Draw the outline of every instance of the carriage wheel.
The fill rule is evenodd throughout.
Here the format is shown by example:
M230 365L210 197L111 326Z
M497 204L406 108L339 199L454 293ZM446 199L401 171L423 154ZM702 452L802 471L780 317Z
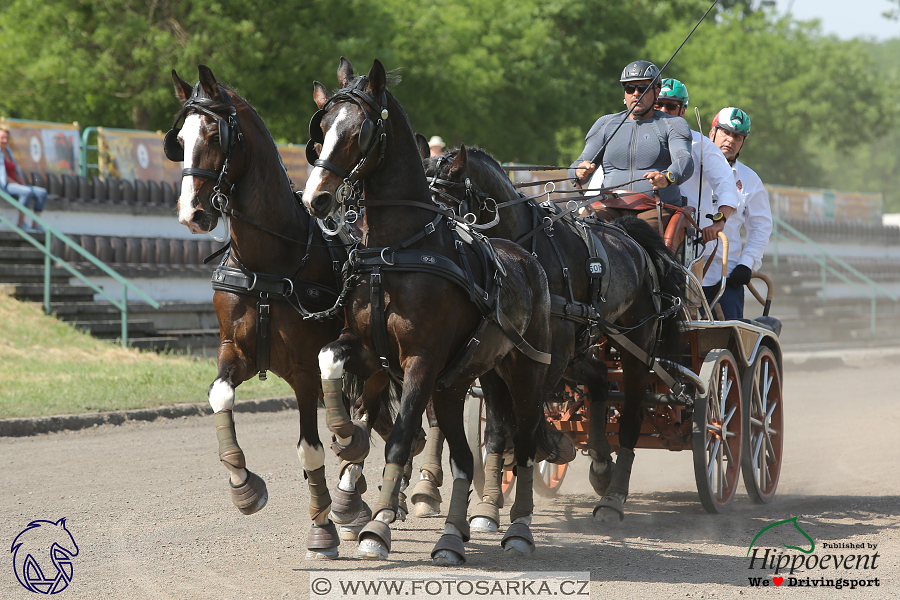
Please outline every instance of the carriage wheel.
M474 460L473 484L479 499L482 497L484 488L484 468L487 452L484 445L485 412L484 399L469 395L466 401L466 438ZM510 498L515 480L515 476L512 471L504 469L501 481L501 490L506 501Z
M568 469L568 463L562 464L556 464L545 461L541 461L537 466L534 474L533 485L534 492L539 495L546 498L554 498L558 493Z
M713 350L707 356L701 369L700 378L708 383L707 397L698 397L694 407L692 437L695 478L702 505L710 513L722 513L727 511L734 497L738 483L741 461L741 428L742 430L740 376L735 358L729 350Z
M769 503L773 498L779 481L783 444L783 418L782 385L777 359L770 348L763 346L753 364L744 374L743 385L743 428L742 471L744 483L750 497L756 503Z

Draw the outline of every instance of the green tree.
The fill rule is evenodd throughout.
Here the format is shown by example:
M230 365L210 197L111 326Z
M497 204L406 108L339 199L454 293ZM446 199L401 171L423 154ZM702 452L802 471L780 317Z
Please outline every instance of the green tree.
M689 87L692 105L700 109L706 134L714 113L724 106L739 106L751 116L753 127L741 157L768 183L821 187L831 186L833 179L822 167L822 148L832 145L847 152L869 141L872 133L861 124L878 121L888 128L895 123L893 115L888 113L889 97L864 41L844 41L821 35L817 23L798 23L770 12L760 10L744 14L726 11L715 25L699 32L673 62L666 74L681 80ZM647 53L659 60L674 41L674 30L650 40ZM698 128L692 113L689 118L694 129Z

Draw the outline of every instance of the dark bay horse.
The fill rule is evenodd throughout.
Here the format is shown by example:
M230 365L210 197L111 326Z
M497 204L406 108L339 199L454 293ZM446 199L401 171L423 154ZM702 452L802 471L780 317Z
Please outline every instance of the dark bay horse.
M546 223L561 211L554 204L526 199L515 188L499 163L483 150L462 147L446 156L431 158L425 139L416 138L436 200L450 201L473 215L479 223L497 223L483 232L492 237L519 240L540 227L540 232L521 242L539 259L547 274L553 307L551 321L553 361L548 386L561 381L586 385L591 402L588 449L592 460L588 478L601 499L594 509L594 517L599 523L624 519L624 507L634 453L643 418L642 404L648 387L650 370L647 365L629 351L621 351L625 405L620 420L618 460L613 464L606 434L607 366L588 352L589 346L598 342L608 333L601 325L604 321L623 331L644 323L628 332L627 339L650 356L657 349L663 358L679 358L681 351L681 310L668 319L653 318L661 311L654 298L659 290L670 299L683 295L683 274L671 258L662 238L650 227L638 219L624 219L616 227L595 223L591 226L573 217L564 217L546 227ZM592 263L589 239L591 232L604 250L608 288L601 278L599 286L586 267ZM596 309L600 322L577 305ZM614 346L621 347L614 338L610 340ZM658 339L665 343L656 349Z
M342 58L338 70L339 90L330 98L321 83L314 84L314 100L320 109L310 123L309 159L314 165L304 191L304 204L313 216L346 215L352 208L364 206L365 235L360 250L348 262L355 286L345 302L346 327L338 340L322 349L320 363L325 393L338 393L344 370L366 379L366 396L388 383L388 374L403 385L397 416L386 442L386 463L379 502L373 508L373 520L360 532L359 557L387 558L390 548L390 525L397 513L400 481L415 434L429 400L450 448L453 484L445 531L431 553L436 564L459 564L465 560L464 540L468 542L467 499L473 474L473 457L466 443L462 407L470 382L492 368L509 388L508 404L491 407L493 421L507 423L514 431L518 483L508 529L501 544L508 554L531 553L535 546L528 526L534 510L531 480L549 355L549 297L542 268L525 250L507 241L492 241L493 246L454 222L452 213L433 204L411 127L401 106L387 89L389 76L377 59L367 76L355 76L350 62ZM378 407L366 405L368 415L378 414ZM322 144L318 155L313 144Z
M324 452L317 428L317 406L320 384L317 356L322 347L338 338L344 319L304 320L304 311L325 309L336 301L340 279L339 268L346 256L338 240L323 234L321 226L303 210L280 159L274 141L256 111L235 92L217 82L210 68L199 66L199 82L193 87L172 72L176 96L184 105L165 141L166 154L171 160L184 161L184 177L178 205L178 219L194 233L209 233L223 217L231 246L213 277L214 301L221 337L218 355L218 375L209 388L208 399L213 409L221 461L230 473L230 488L234 504L246 515L264 508L268 496L264 480L247 469L244 454L237 442L232 411L237 385L269 369L288 382L296 394L300 420L299 459L309 486L311 526L306 543L311 557L335 557L340 540L328 511L353 513L361 503L354 488L337 486L334 506L325 481ZM344 475L362 469L357 463L368 450L368 434L357 424L345 423L341 431L349 449L339 447Z

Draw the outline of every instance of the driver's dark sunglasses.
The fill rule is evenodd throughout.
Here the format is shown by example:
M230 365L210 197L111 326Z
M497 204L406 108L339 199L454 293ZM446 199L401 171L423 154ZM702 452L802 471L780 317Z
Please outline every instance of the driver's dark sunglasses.
M666 111L674 111L676 112L681 109L682 105L680 103L664 102L658 102L654 105L656 109Z
M623 84L623 88L625 93L630 95L637 91L643 94L650 86L647 84L639 84L635 85L627 84Z

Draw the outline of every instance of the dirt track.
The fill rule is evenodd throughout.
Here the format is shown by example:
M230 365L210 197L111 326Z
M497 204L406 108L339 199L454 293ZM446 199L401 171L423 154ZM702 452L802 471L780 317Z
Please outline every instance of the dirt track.
M555 500L539 499L533 529L538 548L534 557L516 562L498 557L499 536L477 535L467 546L467 570L590 571L592 598L721 598L726 597L887 598L900 592L900 467L896 458L900 403L895 381L900 355L857 354L845 362L820 355L804 365L789 363L785 375L785 462L777 497L772 505L754 506L741 488L729 514L714 517L702 511L695 489L691 454L648 450L637 452L626 521L612 530L594 524L589 515L596 499L583 476L588 464L579 456ZM304 560L307 524L307 494L294 447L297 435L296 414L286 412L237 416L238 437L248 457L249 466L267 480L270 497L267 508L248 518L234 510L227 493L225 472L218 462L214 428L210 417L192 417L22 438L0 438L7 497L0 510L4 547L32 520L65 518L79 549L72 584L56 598L152 598L193 599L308 598L309 570L433 570L429 556L443 519L410 519L394 526L394 548L389 562L357 562L351 544L343 543L341 560L324 563ZM747 576L772 573L748 568L747 549L756 532L770 523L793 517L816 542L816 554L854 552L822 549L824 543L877 543L878 570L805 573L812 577L879 578L880 586L863 589L750 588ZM14 578L10 553L0 569L0 598L34 598ZM788 532L768 546L803 545L804 539ZM381 478L377 459L366 465L370 483ZM328 472L335 473L337 463L329 459Z

